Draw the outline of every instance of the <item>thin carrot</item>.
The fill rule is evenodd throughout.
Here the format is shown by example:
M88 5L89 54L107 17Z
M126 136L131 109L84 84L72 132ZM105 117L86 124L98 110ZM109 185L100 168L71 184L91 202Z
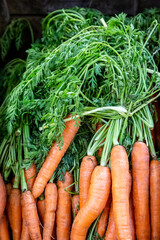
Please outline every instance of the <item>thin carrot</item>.
M96 166L92 174L89 192L86 204L81 208L76 217L73 223L71 233L71 240L85 240L86 238L87 233L88 229L92 223L98 216L101 213L105 206L109 196L111 184L111 178L110 169L107 167L100 166Z
M129 203L129 207L130 221L130 226L132 238L132 240L136 240L135 231L136 231L135 228L135 224L134 213L133 204L132 193L130 194Z
M105 235L105 240L115 240L117 239L116 234L116 229L114 217L113 208L113 203L112 201L109 215L109 220L107 228Z
M43 225L44 224L44 220L45 208L45 202L44 195L40 194L42 195L40 196L38 201L37 202L37 208L39 217L42 224Z
M80 168L79 186L79 190L80 204L80 210L83 207L87 200L88 196L89 188L90 186L91 176L94 169L97 164L96 158L93 156L85 156L82 161Z
M4 182L2 177L0 173L0 220L2 216L3 216L6 205L6 190Z
M72 212L73 218L74 220L77 214L78 214L80 202L79 195L77 194L78 195L73 195L72 200Z
M25 177L27 184L28 189L31 190L32 190L33 186L36 176L37 170L36 169L36 165L32 163L32 164L29 169L26 169L25 172Z
M150 164L150 205L151 223L151 240L156 240L160 239L160 162L156 160L152 160Z
M113 147L111 153L111 166L112 184L112 188L113 208L114 216L117 234L118 239L121 240L132 240L130 227L129 210L129 190L130 186L129 179L129 166L128 157L126 152L123 146L119 145Z
M73 182L73 177L71 173L67 172L66 172L64 176L65 179L64 182L60 181L57 182L58 188L59 186L58 193L58 202L56 215L56 219L57 229L56 228L57 238L59 240L69 240L70 238L71 220L71 198L70 193L68 193L72 190L72 186L70 186ZM68 190L69 192L67 192ZM71 187L68 187L69 186Z
M4 214L1 219L0 224L0 240L10 240L9 232L8 227L6 215Z
M51 183L48 183L45 189L45 206L44 223L43 236L43 240L49 240L51 239L54 226L55 222L55 214L57 207L57 188L56 184L49 182Z
M7 199L6 206L6 212L10 226L11 226L12 222L11 206L10 203L10 196L12 188L12 184L11 183L7 183L6 186Z
M132 154L131 152L132 163L132 167L133 187L133 197L134 211L136 230L136 236L138 240L140 239L141 240L145 239L146 240L150 239L150 226L149 205L149 152L148 148L145 143L141 142L137 142L133 145Z
M22 210L22 227L21 236L21 240L30 240L30 238L27 224L24 218L23 207Z
M43 164L41 169L40 170L33 186L32 192L34 197L36 198L40 196L40 195L43 191L48 181L52 176L55 170L60 162L62 158L69 146L76 134L79 128L79 126L75 126L75 121L73 120L71 120L65 123L65 128L62 134L63 138L63 145L60 150L59 148L59 144L56 142L55 141L49 152L47 157L46 158L44 163Z
M98 235L102 238L105 233L107 225L108 217L109 217L109 213L111 202L111 193L110 195L107 202L105 207L102 213L97 226L97 231Z

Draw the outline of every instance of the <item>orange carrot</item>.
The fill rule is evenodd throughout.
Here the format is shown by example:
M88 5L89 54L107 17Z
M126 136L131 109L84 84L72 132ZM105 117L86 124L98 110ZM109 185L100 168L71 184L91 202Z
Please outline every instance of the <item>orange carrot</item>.
M30 238L27 224L24 218L23 207L22 210L22 229L21 236L21 240L30 240Z
M23 210L24 218L28 227L29 234L31 239L34 240L42 240L41 233L40 234L39 220L37 211L36 204L35 200L31 192L27 190L27 191L22 192L22 199L21 197L22 206Z
M117 234L118 239L121 240L132 240L130 227L129 208L129 190L130 186L129 179L129 166L128 157L126 152L123 146L119 145L118 145L114 147L113 146L111 153L111 166L112 184L112 188L113 208L114 216Z
M152 160L150 164L150 205L151 223L151 240L156 240L160 239L160 162L156 160Z
M136 240L135 233L136 229L135 231L135 227L134 212L133 205L132 194L130 194L129 203L129 207L130 221L130 226L132 238L132 240Z
M13 240L19 240L21 236L21 222L22 218L21 207L21 196L20 189L17 188L13 188L11 191L10 197L11 213L11 226L12 230Z
M87 200L85 204L80 210L77 215L73 223L71 233L71 240L85 240L86 238L87 233L88 229L92 223L98 216L101 213L105 206L109 196L110 192L111 182L111 178L110 169L107 167L100 166L96 166L92 174L90 186Z
M45 200L43 196L42 197L40 196L39 200L37 202L37 208L39 217L42 224L43 225L44 224L44 220L45 208Z
M32 192L34 197L36 198L40 196L40 195L43 191L48 181L52 176L54 172L61 160L72 141L76 134L79 128L79 126L75 126L75 121L73 120L71 120L65 123L65 128L62 134L63 138L63 141L64 143L60 150L59 148L59 144L56 142L54 143L49 152L47 157L46 158L44 163L43 164L41 169L40 170L33 186Z
M4 214L1 219L0 224L0 239L3 240L10 240L9 232L8 227L6 215Z
M105 233L107 225L107 224L109 213L111 202L111 193L110 195L107 202L105 207L102 213L97 226L97 231L98 235L102 238Z
M6 212L10 226L11 226L12 222L12 220L10 219L12 219L11 215L12 216L11 212L10 197L11 192L12 188L12 184L11 183L7 183L6 186L7 199L6 206Z
M27 184L27 188L30 190L32 190L33 186L36 176L37 170L36 169L36 165L32 163L32 164L29 169L26 169L25 172L25 177Z
M113 210L113 203L112 201L109 215L109 220L107 230L105 234L105 240L115 240L117 239L116 234L116 230L114 217Z
M72 200L72 212L73 218L74 220L77 214L78 214L80 201L79 196L80 195L73 195Z
M45 191L45 206L44 223L43 236L43 240L49 240L51 239L54 226L55 222L55 214L57 207L57 188L56 184L50 182L50 183L47 184Z
M133 194L134 214L135 218L136 234L138 240L140 239L141 240L145 239L146 240L150 239L150 226L149 205L149 152L148 148L145 143L141 142L137 142L133 145L132 154L131 152L132 162L132 167L133 187Z
M82 161L80 168L79 186L79 190L80 204L80 210L83 207L87 200L88 196L89 188L90 186L91 176L94 169L97 164L96 158L93 156L85 156Z
M71 203L72 205L70 193L66 192L68 191L72 191L72 186L70 186L73 182L73 177L71 173L67 172L66 172L64 176L65 179L64 182L60 181L57 182L58 188L59 186L58 193L58 202L56 215L56 219L57 229L56 228L57 238L59 240L69 240L70 238L71 220ZM69 186L71 187L68 187Z
M4 213L4 212L6 205L6 190L4 182L2 177L0 173L0 198L1 196L0 203L0 219L1 219Z

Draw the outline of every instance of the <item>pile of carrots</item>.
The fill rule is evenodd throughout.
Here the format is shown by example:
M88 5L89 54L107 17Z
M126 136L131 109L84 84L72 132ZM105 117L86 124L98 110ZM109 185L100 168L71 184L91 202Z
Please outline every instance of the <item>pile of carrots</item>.
M3 240L11 239L11 234L13 240L24 239L37 239L78 240L87 239L88 230L95 222L95 234L92 239L121 240L148 239L156 240L160 239L160 162L155 159L150 160L150 155L147 145L143 142L138 141L134 143L131 154L131 163L132 167L130 172L127 152L123 146L117 145L112 148L110 159L111 167L97 165L97 159L93 156L85 156L81 162L79 182L79 194L72 196L73 188L73 177L71 172L65 172L64 177L64 181L59 181L53 184L52 177L53 173L58 165L77 132L80 126L80 119L79 126L75 126L75 122L73 118L65 124L66 126L63 132L63 145L60 149L55 141L38 174L34 164L27 170L21 172L21 189L15 185L16 178L13 180L13 184L9 183L5 184L0 175L0 190L1 194L0 211L0 239ZM101 149L99 149L99 156L101 153Z

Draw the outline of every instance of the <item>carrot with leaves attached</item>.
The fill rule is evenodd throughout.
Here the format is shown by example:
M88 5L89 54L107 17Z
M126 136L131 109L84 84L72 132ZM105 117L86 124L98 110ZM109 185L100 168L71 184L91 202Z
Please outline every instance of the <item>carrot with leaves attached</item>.
M36 172L37 174L36 166L33 162L32 165L27 169L25 169L25 177L27 184L28 189L31 190L32 190L34 182L36 178Z
M113 208L114 216L117 234L118 239L123 240L130 240L132 239L130 227L129 206L129 196L130 188L129 177L130 179L129 172L129 163L127 154L123 146L119 145L113 147L111 153L111 166L112 184L112 188Z
M77 214L78 214L80 202L79 195L73 195L72 200L72 212L73 218L74 220Z
M44 221L43 236L43 240L49 240L53 238L52 234L55 222L55 214L57 207L57 188L56 184L52 182L52 178L49 183L47 185L45 189L45 208Z
M23 210L24 218L25 221L28 227L29 234L31 239L34 240L42 240L41 234L40 231L39 223L39 219L37 211L36 202L32 194L28 189L27 191L27 185L25 181L24 171L22 168L21 173L21 182L22 192L21 201Z
M0 173L0 194L1 198L0 209L0 220L2 216L3 216L6 205L6 190L4 182L2 177Z
M37 208L39 217L42 224L43 225L44 224L44 220L45 208L45 201L44 194L41 194L41 195L38 200L37 203Z
M151 240L155 240L160 239L160 162L157 160L151 160L150 165L150 207L151 225Z
M40 195L43 191L48 181L52 176L54 172L61 160L66 151L71 143L77 132L79 128L79 126L76 126L76 124L75 120L71 119L71 120L65 123L65 128L62 134L63 138L63 145L60 150L59 146L60 145L56 142L55 141L49 152L47 157L46 157L45 161L42 166L36 178L35 182L33 186L32 192L34 197L36 198L40 196ZM79 124L80 124L79 120L78 123Z
M4 214L1 219L0 222L0 239L3 240L10 240L9 232L8 227L6 215Z
M133 145L132 154L131 152L132 164L133 189L132 187L133 194L134 214L135 218L136 234L137 240L141 239L140 240L144 239L149 240L150 238L150 226L149 205L149 152L148 148L145 143L141 142L137 142Z

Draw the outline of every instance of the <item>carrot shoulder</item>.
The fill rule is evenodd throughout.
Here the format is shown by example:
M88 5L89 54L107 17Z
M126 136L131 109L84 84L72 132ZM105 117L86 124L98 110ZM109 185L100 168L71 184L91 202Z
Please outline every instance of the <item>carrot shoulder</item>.
M151 224L151 240L155 240L160 239L160 162L156 160L152 160L150 164L150 206Z
M4 182L2 177L0 173L0 220L3 215L6 205L6 190Z
M44 220L45 208L45 201L44 196L41 197L40 195L40 198L37 202L37 208L39 217L42 225L44 224Z
M132 239L131 234L130 226L129 209L129 194L130 188L129 177L129 166L128 157L126 152L123 146L119 145L113 147L111 153L111 166L112 186L113 210L118 240L130 240Z
M111 179L110 170L108 167L98 166L96 166L92 174L88 197L86 204L81 208L76 217L72 225L71 236L71 240L85 240L86 238L87 233L88 229L92 223L98 216L101 213L105 206L109 196L111 183Z
M133 196L134 214L135 218L136 234L138 240L141 239L149 240L150 238L150 226L149 205L149 152L148 148L145 143L141 142L137 142L133 145L132 154L131 152L132 164L132 168L133 186L132 190L133 192Z
M66 126L62 134L64 143L61 149L59 149L59 144L56 142L55 141L49 152L47 157L46 157L45 161L42 166L38 174L32 189L33 196L36 198L40 196L44 189L47 183L52 176L54 172L61 160L72 141L76 134L79 128L79 126L75 126L75 121L73 120L71 120L67 122L66 121L65 126Z

